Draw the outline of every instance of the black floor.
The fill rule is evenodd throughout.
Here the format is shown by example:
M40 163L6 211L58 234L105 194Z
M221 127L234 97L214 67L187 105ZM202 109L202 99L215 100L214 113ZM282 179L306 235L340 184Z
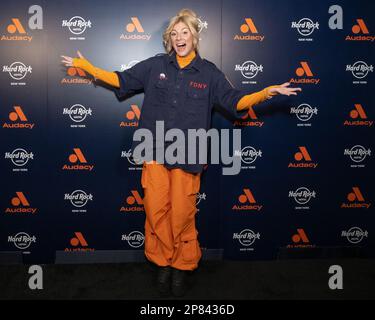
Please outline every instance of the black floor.
M247 262L233 261L202 261L200 267L189 276L189 289L184 299L248 299L252 300L261 299L375 299L375 260L359 259L341 260L287 260ZM0 299L124 299L128 300L139 299L160 299L154 287L155 267L148 262L144 263L108 264L66 265L43 265L43 290L30 290L28 286L29 275L28 270L29 266L15 265L0 265ZM343 269L343 290L331 290L328 286L328 281L330 277L328 270L331 265L340 265Z

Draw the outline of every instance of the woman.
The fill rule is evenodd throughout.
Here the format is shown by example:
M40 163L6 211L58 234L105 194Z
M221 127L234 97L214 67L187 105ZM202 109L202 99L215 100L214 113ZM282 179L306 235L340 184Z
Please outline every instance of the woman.
M171 19L163 35L164 44L167 54L159 55L140 62L130 69L122 72L109 72L95 67L78 52L79 59L63 56L63 63L67 66L72 66L81 68L102 81L114 87L119 98L142 91L145 95L139 124L139 128L146 128L155 134L156 121L163 121L166 128L179 128L185 132L189 129L209 128L213 104L222 106L238 118L252 106L277 94L288 95L296 95L300 88L288 88L289 83L277 86L271 86L253 94L247 95L238 90L234 89L223 73L212 63L200 57L198 51L199 36L198 31L199 22L195 13L188 9L184 9ZM159 267L157 281L159 293L168 294L171 287L174 296L182 296L186 289L186 273L197 268L201 255L195 224L196 198L200 185L200 176L203 169L203 164L162 164L155 160L157 146L153 145L153 159L143 163L141 182L144 189L144 203L146 215L145 228L145 257Z

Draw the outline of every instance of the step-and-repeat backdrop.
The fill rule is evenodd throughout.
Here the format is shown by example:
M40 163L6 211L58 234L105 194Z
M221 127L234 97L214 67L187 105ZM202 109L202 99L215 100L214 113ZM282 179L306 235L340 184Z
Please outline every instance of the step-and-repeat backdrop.
M134 163L130 149L132 138L142 112L142 93L120 102L110 87L97 83L81 69L63 67L60 55L76 56L77 49L95 65L107 70L126 70L142 60L163 52L162 35L170 17L186 6L197 12L200 20L200 55L217 65L237 88L253 92L273 84L288 82L304 90L297 96L278 96L251 109L241 121L233 121L219 109L213 113L213 127L242 129L241 171L238 175L224 176L220 165L209 165L202 177L201 189L197 197L199 239L206 259L273 259L298 252L342 254L346 249L362 257L373 256L375 244L374 179L374 53L375 41L374 6L371 1L254 1L131 1L127 0L89 1L31 1L21 0L0 5L0 162L1 169L0 200L0 262L37 262L42 263L139 261L143 259L144 223L143 191L140 183L141 167Z

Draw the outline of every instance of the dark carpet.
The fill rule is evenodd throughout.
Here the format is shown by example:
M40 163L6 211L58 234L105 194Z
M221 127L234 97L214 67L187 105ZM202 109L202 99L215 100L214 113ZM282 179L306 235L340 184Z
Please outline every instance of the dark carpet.
M238 299L242 300L277 299L375 299L375 260L363 259L317 260L295 260L260 261L255 262L243 261L202 261L199 268L188 276L189 289L183 299ZM28 286L29 275L28 272L29 266L23 265L0 265L0 299L69 299L73 300L92 299L123 299L127 300L142 299L160 299L154 284L156 269L150 262L142 263L67 265L43 265L43 290L31 290ZM343 269L343 290L331 290L328 285L328 281L331 276L328 272L330 265L340 265Z

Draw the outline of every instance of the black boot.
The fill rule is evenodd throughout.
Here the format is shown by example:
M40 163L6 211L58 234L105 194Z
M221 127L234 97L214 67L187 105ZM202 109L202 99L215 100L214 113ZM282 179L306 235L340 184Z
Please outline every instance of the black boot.
M186 279L187 275L187 271L176 269L173 268L172 273L172 292L174 296L179 297L183 296L186 293L187 287Z
M171 270L172 272L171 267L167 266L163 267L159 267L158 269L157 280L157 288L159 293L164 296L164 295L168 295L170 291L170 286Z

